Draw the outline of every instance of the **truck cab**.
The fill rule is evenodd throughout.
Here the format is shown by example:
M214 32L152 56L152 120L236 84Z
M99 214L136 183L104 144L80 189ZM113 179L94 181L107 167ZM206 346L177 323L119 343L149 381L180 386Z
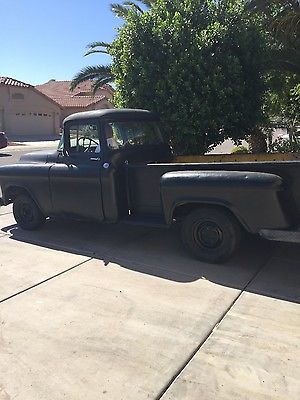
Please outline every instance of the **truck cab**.
M75 215L107 222L115 222L120 219L128 217L130 212L127 167L129 163L140 163L170 161L171 153L169 146L164 142L159 128L157 115L145 110L102 110L76 114L69 117L64 121L64 133L59 147L56 161L50 168L50 180L53 209L53 213L62 213L67 209L69 214Z
M49 169L50 183L50 190L52 194L52 213L57 214L65 213L79 217L92 219L102 222L115 222L130 215L129 194L127 167L130 163L143 163L168 161L171 157L171 151L168 145L164 143L159 127L159 120L156 114L143 110L130 110L102 110L75 114L66 118L64 122L64 132L56 154L48 159L48 163L54 162Z

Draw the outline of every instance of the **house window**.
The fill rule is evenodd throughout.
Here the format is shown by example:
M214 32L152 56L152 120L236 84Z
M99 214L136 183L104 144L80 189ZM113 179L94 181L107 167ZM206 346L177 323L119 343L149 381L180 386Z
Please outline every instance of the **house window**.
M24 99L24 95L21 93L13 93L12 95L12 99L17 100L22 100Z

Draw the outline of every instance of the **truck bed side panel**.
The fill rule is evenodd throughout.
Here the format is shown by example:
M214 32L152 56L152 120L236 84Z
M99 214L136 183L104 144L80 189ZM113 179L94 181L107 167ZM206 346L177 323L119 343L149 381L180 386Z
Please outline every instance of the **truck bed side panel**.
M279 195L282 206L290 220L295 224L299 224L300 220L300 161L291 161L289 162L276 162L230 163L182 164L130 164L128 167L128 175L130 203L131 212L136 215L163 215L160 187L160 180L162 175L168 172L177 171L199 170L216 171L242 171L263 172L278 175L283 179L284 189Z

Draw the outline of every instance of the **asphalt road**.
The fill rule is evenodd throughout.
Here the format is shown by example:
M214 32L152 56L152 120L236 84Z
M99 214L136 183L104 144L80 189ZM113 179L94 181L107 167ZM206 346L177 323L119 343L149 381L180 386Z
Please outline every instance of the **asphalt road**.
M17 146L9 146L6 148L0 150L0 166L3 165L13 164L18 162L21 156L21 155L25 154L29 152L43 150L51 150L56 148L57 146L57 142L52 142L54 143L45 142L47 143L39 142L41 143L34 144L32 143L24 144Z

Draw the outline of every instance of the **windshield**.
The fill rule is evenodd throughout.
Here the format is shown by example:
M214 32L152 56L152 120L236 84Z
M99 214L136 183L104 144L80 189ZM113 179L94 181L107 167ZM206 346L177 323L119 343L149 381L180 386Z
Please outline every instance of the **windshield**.
M164 143L158 126L156 122L152 121L127 121L125 122L109 122L105 124L105 134L107 142L108 147L112 149L112 150L130 146L143 145L154 145Z

